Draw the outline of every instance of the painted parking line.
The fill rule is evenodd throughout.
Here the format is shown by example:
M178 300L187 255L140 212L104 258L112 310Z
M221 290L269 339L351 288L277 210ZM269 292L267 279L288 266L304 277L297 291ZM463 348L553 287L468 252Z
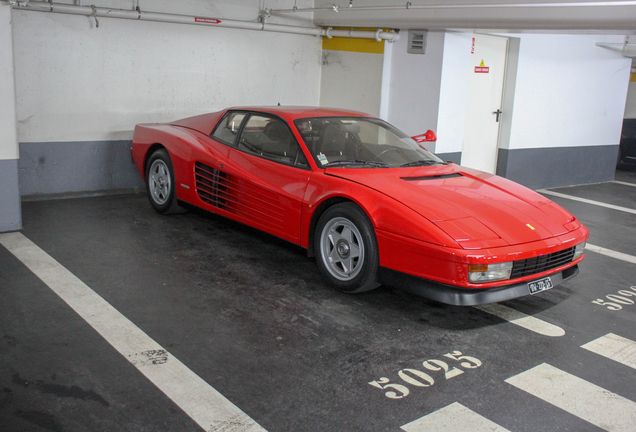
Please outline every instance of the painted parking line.
M402 426L401 429L407 432L429 432L433 431L438 432L508 432L508 430L502 427L462 405L456 402L412 422Z
M636 256L634 256L620 252L615 251L597 246L587 243L585 250L597 253L628 262L636 264Z
M207 432L245 432L266 431L262 427L147 335L69 271L20 233L0 234L0 243L47 285L73 309L122 355Z
M618 206L601 202L578 197L542 189L537 191L537 192L562 198L582 202L594 205L608 208L625 212L633 214L636 214L636 210L634 209Z
M545 336L558 337L565 335L565 332L562 328L539 319L525 314L514 309L495 303L493 304L479 305L474 307L480 310L496 316L509 322Z
M580 347L590 351L615 361L632 368L636 369L636 342L614 334L609 333Z
M611 181L614 183L624 185L635 187L636 187L636 183L632 183L620 181Z
M557 407L593 424L602 429L620 432L633 432L636 424L636 403L596 385L544 363L504 381Z

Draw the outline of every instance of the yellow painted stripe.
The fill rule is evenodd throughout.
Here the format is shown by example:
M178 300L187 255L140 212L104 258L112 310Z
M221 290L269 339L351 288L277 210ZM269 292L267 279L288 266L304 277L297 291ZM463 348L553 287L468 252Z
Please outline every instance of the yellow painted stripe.
M323 36L322 50L331 50L355 52L379 54L384 54L384 41L379 42L374 39L359 38L337 37L330 38ZM354 31L376 31L378 28L353 28ZM333 30L349 30L352 28L343 28L337 27Z
M636 82L636 73L632 73L631 75L630 82ZM324 46L324 41L323 44Z

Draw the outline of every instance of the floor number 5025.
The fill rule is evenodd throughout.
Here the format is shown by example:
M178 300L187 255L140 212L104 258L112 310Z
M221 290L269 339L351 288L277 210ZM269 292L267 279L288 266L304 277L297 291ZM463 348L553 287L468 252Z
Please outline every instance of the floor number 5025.
M621 310L623 307L623 305L633 305L635 301L628 297L636 296L636 286L632 286L629 288L633 291L625 290L620 290L615 294L609 294L605 296L609 300L609 302L604 299L595 299L592 303L607 307L608 310L615 311Z
M398 376L404 383L416 387L429 387L434 385L435 381L433 377L427 373L417 369L407 368L399 371ZM402 384L390 383L390 378L383 377L368 383L372 386L386 391L385 396L391 399L401 399L409 395L410 391L408 387ZM435 372L443 372L446 380L451 379L464 373L464 371L455 367L450 366L444 361L433 359L422 362L424 369ZM464 355L459 351L454 351L443 356L449 359L458 362L460 366L467 369L474 369L481 366L482 362L474 357Z

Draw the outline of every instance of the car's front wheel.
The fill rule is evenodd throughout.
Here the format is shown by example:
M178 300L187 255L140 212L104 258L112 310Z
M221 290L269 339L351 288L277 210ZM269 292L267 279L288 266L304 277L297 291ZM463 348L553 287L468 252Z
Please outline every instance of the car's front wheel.
M358 293L370 290L379 286L377 279L379 260L377 241L373 227L366 214L355 203L340 203L329 208L322 214L316 227L314 243L318 266L322 274L333 286L342 291L350 293Z
M153 152L146 164L146 187L148 196L152 206L158 212L162 214L167 214L176 213L180 211L176 196L174 171L171 159L168 153L165 149L160 149Z

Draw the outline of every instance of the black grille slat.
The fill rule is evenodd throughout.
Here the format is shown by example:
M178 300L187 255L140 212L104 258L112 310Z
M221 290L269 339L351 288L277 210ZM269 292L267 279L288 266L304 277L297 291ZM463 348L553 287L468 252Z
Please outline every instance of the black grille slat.
M514 261L511 275L511 279L519 278L551 270L572 262L574 255L574 247L562 251L523 260Z
M227 200L222 196L227 195L227 174L221 171L198 162L195 162L195 175L197 190L199 196L201 200L216 207L222 208L226 208L227 204Z

